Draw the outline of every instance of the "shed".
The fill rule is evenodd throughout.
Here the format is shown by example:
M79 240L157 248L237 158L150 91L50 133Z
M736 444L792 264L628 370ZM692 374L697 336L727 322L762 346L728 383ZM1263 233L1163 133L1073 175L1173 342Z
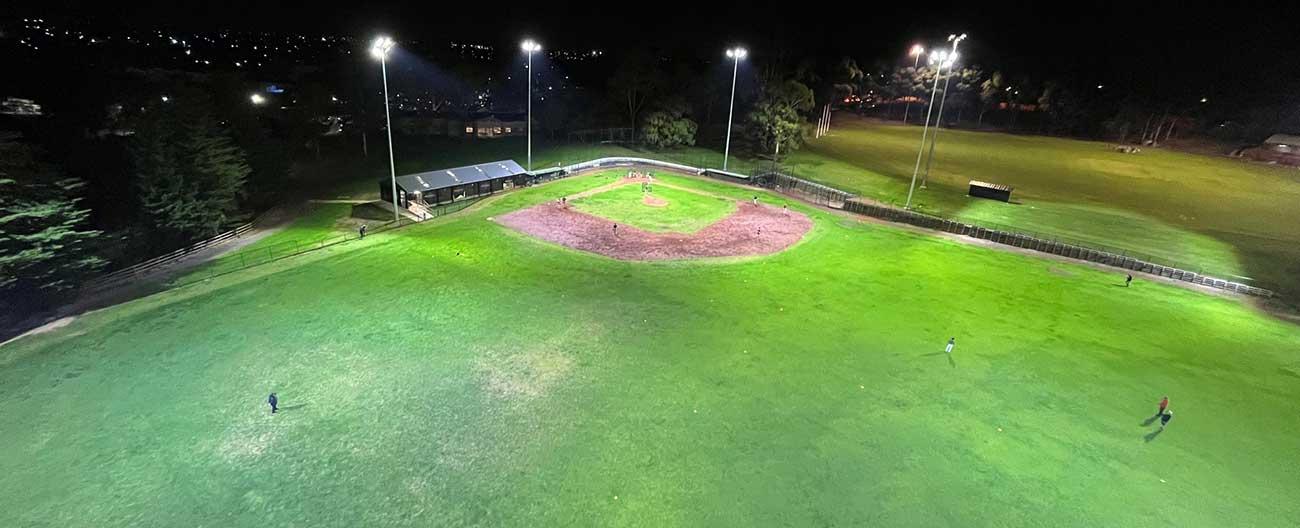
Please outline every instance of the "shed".
M969 182L969 195L974 197L990 199L1009 202L1013 188L1009 186L973 180Z
M511 159L487 163L398 176L396 180L399 202L404 207L412 200L429 205L436 205L489 194L527 184L527 171ZM391 188L392 183L388 180L380 180L381 197L386 201L392 201Z

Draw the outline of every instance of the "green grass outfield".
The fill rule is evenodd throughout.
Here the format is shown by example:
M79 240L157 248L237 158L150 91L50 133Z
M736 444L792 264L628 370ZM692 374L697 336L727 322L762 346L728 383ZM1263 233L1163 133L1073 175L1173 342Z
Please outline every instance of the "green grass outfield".
M1096 247L1109 247L1229 279L1280 290L1291 297L1300 296L1300 194L1300 170L1255 164L1230 159L1149 148L1136 155L1114 152L1111 144L1056 138L943 129L940 133L928 188L917 192L913 204L924 211L995 227L1000 225L1053 238L1062 238ZM830 136L813 141L788 159L795 174L889 203L904 204L916 159L922 127L892 125L846 117L839 119ZM973 179L1015 186L1014 204L967 198L967 183Z
M808 240L779 255L732 261L657 263L621 262L559 248L495 225L487 218L599 185L601 178L579 177L500 196L459 215L369 237L85 315L66 327L0 346L0 526L959 526L1297 526L1298 506L1300 331L1227 299L1145 281L1125 290L1120 274L983 248L798 207L816 220ZM1148 443L1143 422L1162 393L1170 395L1177 416L1168 430ZM700 181L695 186L744 199L753 192ZM271 417L263 400L274 389L284 412ZM951 360L941 350L949 336L958 336Z
M722 219L737 209L735 201L699 194L662 185L653 185L649 195L667 202L663 207L644 204L643 199L646 195L639 184L629 184L592 195L574 199L569 202L576 210L653 232L694 233ZM606 176L618 176L626 171L605 171Z

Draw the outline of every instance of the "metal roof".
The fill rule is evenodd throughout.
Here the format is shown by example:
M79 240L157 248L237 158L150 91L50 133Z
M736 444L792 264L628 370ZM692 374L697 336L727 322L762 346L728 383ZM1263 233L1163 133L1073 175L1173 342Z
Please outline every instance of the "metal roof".
M503 160L488 163L398 176L396 180L398 186L409 193L419 192L423 193L438 189L521 175L527 172L513 160Z
M1009 192L1014 190L1012 187L1005 185L986 182L971 180L969 183L970 186L981 187L993 189L1001 191L1005 191Z
M1300 146L1300 136L1284 134L1274 134L1265 140L1265 144L1285 145L1294 146Z

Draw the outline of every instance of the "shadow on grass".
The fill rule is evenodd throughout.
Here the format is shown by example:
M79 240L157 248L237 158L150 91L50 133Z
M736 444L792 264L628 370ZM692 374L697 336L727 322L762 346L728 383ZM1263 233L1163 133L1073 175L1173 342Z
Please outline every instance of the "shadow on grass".
M278 411L289 411L299 409L310 404L308 403L300 403L294 405L278 407Z
M1149 426L1159 419L1159 414L1153 416L1148 418L1144 421L1143 421L1141 425L1144 426Z
M1145 442L1150 442L1154 440L1165 430L1161 428L1144 435Z
M921 355L920 357L932 357L942 355L947 355L947 360L951 367L956 368L956 363L952 355L953 354L942 352L935 352Z

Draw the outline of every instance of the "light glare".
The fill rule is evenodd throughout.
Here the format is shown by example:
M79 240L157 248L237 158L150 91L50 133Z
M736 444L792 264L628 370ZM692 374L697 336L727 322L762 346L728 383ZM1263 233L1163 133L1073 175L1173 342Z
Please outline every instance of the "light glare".
M385 36L380 36L373 41L370 52L374 58L384 60L395 45L395 41L389 37Z

